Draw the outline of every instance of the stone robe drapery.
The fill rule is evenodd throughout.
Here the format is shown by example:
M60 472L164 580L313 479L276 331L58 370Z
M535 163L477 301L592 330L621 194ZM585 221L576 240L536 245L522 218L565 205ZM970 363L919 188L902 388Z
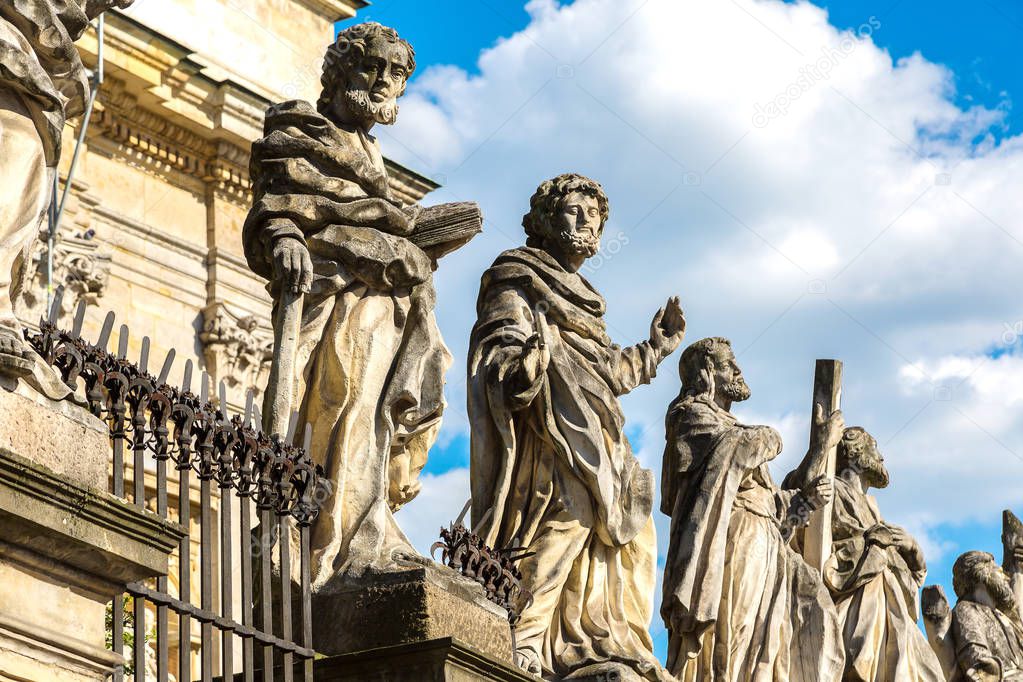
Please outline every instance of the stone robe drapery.
M15 302L28 277L31 246L38 237L50 202L53 175L60 157L61 135L67 118L84 112L89 86L87 74L74 43L90 25L81 1L73 0L4 0L0 5L0 326L20 336L22 327L14 312ZM59 379L34 352L26 348L26 357L33 365L28 383L53 399L64 397L69 392Z
M766 466L781 450L780 436L770 427L740 425L731 414L717 406L708 396L678 398L669 409L666 421L667 442L662 473L662 510L672 516L670 544L665 570L661 613L669 633L668 670L684 682L834 682L842 678L843 654L837 615L821 579L786 542L780 530L795 493L777 489Z
M842 625L846 657L844 682L942 682L944 678L939 661L917 624L919 616L919 590L926 576L926 567L910 567L897 548L866 542L865 533L882 521L874 499L841 478L835 480L835 498L832 521L833 551L824 569L824 579L834 599Z
M967 682L966 671L975 666L983 659L996 658L1002 665L1002 682L1023 682L1023 627L996 609L967 599L960 599L953 610L951 627L957 662L957 669L950 682Z
M504 252L483 276L477 307L478 319L470 338L468 408L471 426L471 472L474 531L493 547L523 546L537 554L521 562L525 586L534 595L516 631L519 648L533 650L547 668L562 676L591 664L613 661L627 665L651 681L664 679L663 669L653 655L649 633L656 564L655 532L652 519L653 475L640 467L623 432L624 418L617 397L653 378L658 358L647 342L625 349L612 344L605 331L603 298L579 274L566 272L551 255L537 248L524 247ZM549 368L530 386L521 375L521 344L534 333L540 333L551 356Z
M0 90L17 94L25 103L35 123L48 167L55 167L60 155L61 135L66 119L77 116L84 112L89 91L88 75L74 42L83 35L89 24L82 0L5 0L0 5Z
M312 425L311 455L325 469L335 488L316 521L311 536L314 588L321 588L337 575L361 575L367 570L390 570L394 551L414 552L393 518L393 511L416 495L419 488L417 478L439 428L443 405L443 376L451 361L435 321L431 260L405 237L413 228L409 215L390 197L384 163L375 139L359 129L336 126L305 102L294 101L269 108L263 138L253 144L252 165L255 201L244 228L244 245L249 264L258 274L271 278L273 242L291 236L308 246L315 271L311 292L305 296L296 367L303 368L295 380L300 415L296 439L301 439L306 424Z

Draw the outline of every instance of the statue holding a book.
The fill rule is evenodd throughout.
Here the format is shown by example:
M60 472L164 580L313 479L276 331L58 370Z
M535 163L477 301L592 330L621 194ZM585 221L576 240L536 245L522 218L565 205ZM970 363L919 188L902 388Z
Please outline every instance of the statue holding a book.
M481 229L481 218L476 204L453 204L430 208L404 204L392 194L378 142L370 133L374 125L394 123L400 97L415 66L414 50L392 29L369 22L343 30L326 54L319 102L289 101L272 106L267 112L263 137L253 144L251 170L255 200L243 232L246 257L253 270L268 279L275 304L275 365L265 399L264 422L279 434L293 410L298 411L291 433L311 432L311 452L333 481L333 494L325 503L311 535L314 590L336 578L392 569L398 556L416 554L392 514L419 492L418 476L441 423L444 375L452 360L435 322L432 274L440 257L467 242Z

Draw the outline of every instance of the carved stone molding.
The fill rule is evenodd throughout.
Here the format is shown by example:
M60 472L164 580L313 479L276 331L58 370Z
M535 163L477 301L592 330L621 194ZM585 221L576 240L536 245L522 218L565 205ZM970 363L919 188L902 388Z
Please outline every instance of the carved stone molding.
M257 316L235 312L222 301L215 301L203 309L203 325L199 338L202 345L207 371L214 385L223 380L230 394L230 401L237 404L244 403L244 394L251 389L258 397L265 385L273 352L273 334L271 329L262 325Z
M106 291L111 267L111 251L96 239L92 229L82 231L60 231L54 245L53 272L53 287L64 286L60 319L69 319L80 301L85 301L93 308ZM47 229L43 228L33 246L30 266L32 274L28 277L17 301L17 311L20 318L28 324L33 324L45 315L47 282Z

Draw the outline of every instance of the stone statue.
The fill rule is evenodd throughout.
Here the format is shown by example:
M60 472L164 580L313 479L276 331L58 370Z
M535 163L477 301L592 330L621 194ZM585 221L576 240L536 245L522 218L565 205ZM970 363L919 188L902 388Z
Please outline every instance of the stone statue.
M821 476L801 491L778 489L766 465L781 452L781 437L772 427L743 425L729 412L733 404L751 396L728 339L708 337L687 347L680 360L682 390L669 408L666 419L666 444L662 472L662 511L671 516L671 534L665 570L661 614L669 633L668 670L683 682L837 682L842 676L844 659L839 619L821 578L788 543L793 529L809 521L803 510L821 508L833 497L831 479ZM831 448L842 436L841 412L825 416L819 409L813 426L818 447Z
M678 347L686 324L676 297L654 316L649 340L624 349L612 343L606 332L604 298L577 271L597 251L608 213L608 200L599 183L576 174L564 174L540 184L523 219L527 245L503 252L483 275L477 306L478 318L471 335L468 368L473 530L492 548L523 547L533 554L520 563L526 588L534 595L517 628L517 662L528 671L581 676L609 665L653 681L667 678L653 654L648 628L652 613L656 561L652 472L641 468L623 432L625 418L617 398L654 378L657 364Z
M958 600L952 612L951 633L954 645L958 669L952 681L989 682L1023 682L1023 624L1020 619L1019 608L1008 575L989 552L970 551L959 557L953 567L953 584Z
M437 433L443 408L443 378L451 359L435 322L432 274L437 260L411 241L420 206L404 206L392 195L378 141L369 133L375 124L393 124L398 114L397 102L415 68L414 49L390 28L368 22L342 30L325 56L321 96L316 106L300 100L273 105L266 114L264 137L253 143L251 169L255 202L244 225L243 238L248 265L267 279L278 309L284 294L304 293L293 370L283 381L291 381L299 413L296 441L301 439L307 424L311 427L311 452L335 486L311 532L313 587L319 591L336 576L341 579L393 569L396 557L416 554L392 514L419 491L418 476ZM272 405L278 386L270 385L265 400Z
M1003 562L1000 567L990 553L978 551L966 552L958 558L953 567L953 587L958 598L955 608L950 610L941 586L924 587L924 618L929 640L950 682L1023 682L1023 602L1019 590L1023 582L1023 526L1011 511L1005 510L1003 517Z
M926 565L920 545L903 529L885 522L879 512L876 501L867 491L871 488L886 488L889 483L889 476L874 437L860 427L846 428L837 449L835 488L835 500L832 513L832 551L824 569L824 581L834 600L842 626L845 652L844 682L943 682L945 678L938 660L917 624L919 617L919 592L926 575ZM805 466L791 473L782 484L786 487L797 487L805 483Z
M51 200L53 181L61 151L61 136L66 120L84 113L90 89L89 77L73 42L84 34L91 21L110 7L126 8L133 0L5 0L0 6L0 375L23 378L50 397L61 398L69 391L24 342L22 324L16 319L13 307L29 271L31 245L38 236Z

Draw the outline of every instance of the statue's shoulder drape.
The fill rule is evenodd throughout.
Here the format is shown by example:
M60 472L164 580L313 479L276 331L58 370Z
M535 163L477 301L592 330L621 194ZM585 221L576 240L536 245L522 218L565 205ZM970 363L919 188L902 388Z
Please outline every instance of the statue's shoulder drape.
M412 221L390 194L385 167L375 139L359 129L342 128L318 112L310 103L298 100L276 104L267 110L262 138L253 143L250 167L255 201L243 228L243 244L248 265L259 275L271 279L270 245L279 238L292 237L304 242L329 228L335 233L324 237L329 246L339 245L344 251L331 254L335 259L346 259L355 271L373 270L369 284L379 286L412 285L430 278L431 266L427 256L403 237L412 230Z
M468 409L473 437L471 447L473 522L488 544L499 541L502 529L516 526L505 519L517 454L517 430L528 424L544 434L552 451L589 490L599 535L609 544L627 544L649 519L653 495L653 475L640 468L623 433L624 419L617 397L655 374L656 358L644 344L624 351L609 340L604 319L605 301L583 277L565 271L551 255L538 248L522 247L503 252L483 275L477 307L477 322L470 337ZM534 387L523 387L513 379L522 342L535 333L541 334L551 355L550 366ZM519 412L529 403L529 412Z
M679 398L669 410L666 434L665 470L661 475L675 479L672 483L663 482L662 487L674 495L662 505L671 505L672 521L673 563L666 566L662 614L675 631L689 633L696 639L716 622L721 602L722 576L727 550L727 530L732 508L741 483L749 471L762 465L777 455L781 447L777 433L768 427L741 426L730 414L714 405L707 396Z
M36 124L43 142L48 164L54 166L60 155L61 135L66 118L77 116L84 112L89 91L89 77L73 42L82 36L90 23L78 0L4 0L0 5L0 88L19 93L38 113Z

